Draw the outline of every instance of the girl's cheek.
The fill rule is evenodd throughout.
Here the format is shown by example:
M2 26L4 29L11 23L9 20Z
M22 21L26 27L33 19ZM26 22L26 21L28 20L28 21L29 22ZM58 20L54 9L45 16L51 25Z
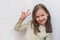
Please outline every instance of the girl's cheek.
M39 18L36 18L37 23L39 20Z
M47 21L47 17L44 17L44 20Z
M35 19L38 21L38 18Z
M47 16L43 16L44 19L47 19Z

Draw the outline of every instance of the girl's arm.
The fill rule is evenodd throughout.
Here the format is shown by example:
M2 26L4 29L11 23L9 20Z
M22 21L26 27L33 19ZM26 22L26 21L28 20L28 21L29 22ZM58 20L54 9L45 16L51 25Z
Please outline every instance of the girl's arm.
M28 14L29 10L28 9L27 12L25 12L22 11L22 14L20 18L19 19L19 20L15 26L14 30L18 31L22 31L26 29L27 29L28 25L29 27L29 21L27 24L23 25L22 26L22 22L26 19L25 18L31 14L29 12Z
M26 24L22 25L23 21L21 20L19 20L15 26L14 30L17 31L25 31L28 27L31 21L30 21Z

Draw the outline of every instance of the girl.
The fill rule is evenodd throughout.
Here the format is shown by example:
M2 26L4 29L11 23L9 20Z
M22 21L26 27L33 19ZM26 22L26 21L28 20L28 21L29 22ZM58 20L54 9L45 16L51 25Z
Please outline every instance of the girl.
M51 35L52 31L51 20L50 14L46 7L42 4L37 4L34 8L32 14L32 20L27 23L28 24L22 25L22 23L25 19L25 18L31 14L27 13L29 12L29 10L26 12L22 12L22 14L14 29L17 31L25 31L26 29L25 40L51 40Z

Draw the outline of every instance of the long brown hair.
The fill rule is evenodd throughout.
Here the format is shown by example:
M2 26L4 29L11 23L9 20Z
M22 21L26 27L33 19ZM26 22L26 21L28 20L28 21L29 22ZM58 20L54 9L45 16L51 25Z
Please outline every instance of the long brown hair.
M46 29L46 33L51 33L52 31L51 21L51 17L49 12L45 6L46 5L41 4L37 4L34 8L32 14L32 23L34 27L34 33L37 34L37 32L40 32L38 27L39 27L40 24L36 21L36 13L39 8L42 8L47 14L48 12L48 18L45 24Z

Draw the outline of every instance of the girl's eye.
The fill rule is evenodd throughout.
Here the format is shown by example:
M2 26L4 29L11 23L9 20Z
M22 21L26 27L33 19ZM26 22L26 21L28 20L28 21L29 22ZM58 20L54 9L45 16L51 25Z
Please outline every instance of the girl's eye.
M36 18L39 18L39 16L36 16Z
M44 16L44 14L40 15L43 16Z

